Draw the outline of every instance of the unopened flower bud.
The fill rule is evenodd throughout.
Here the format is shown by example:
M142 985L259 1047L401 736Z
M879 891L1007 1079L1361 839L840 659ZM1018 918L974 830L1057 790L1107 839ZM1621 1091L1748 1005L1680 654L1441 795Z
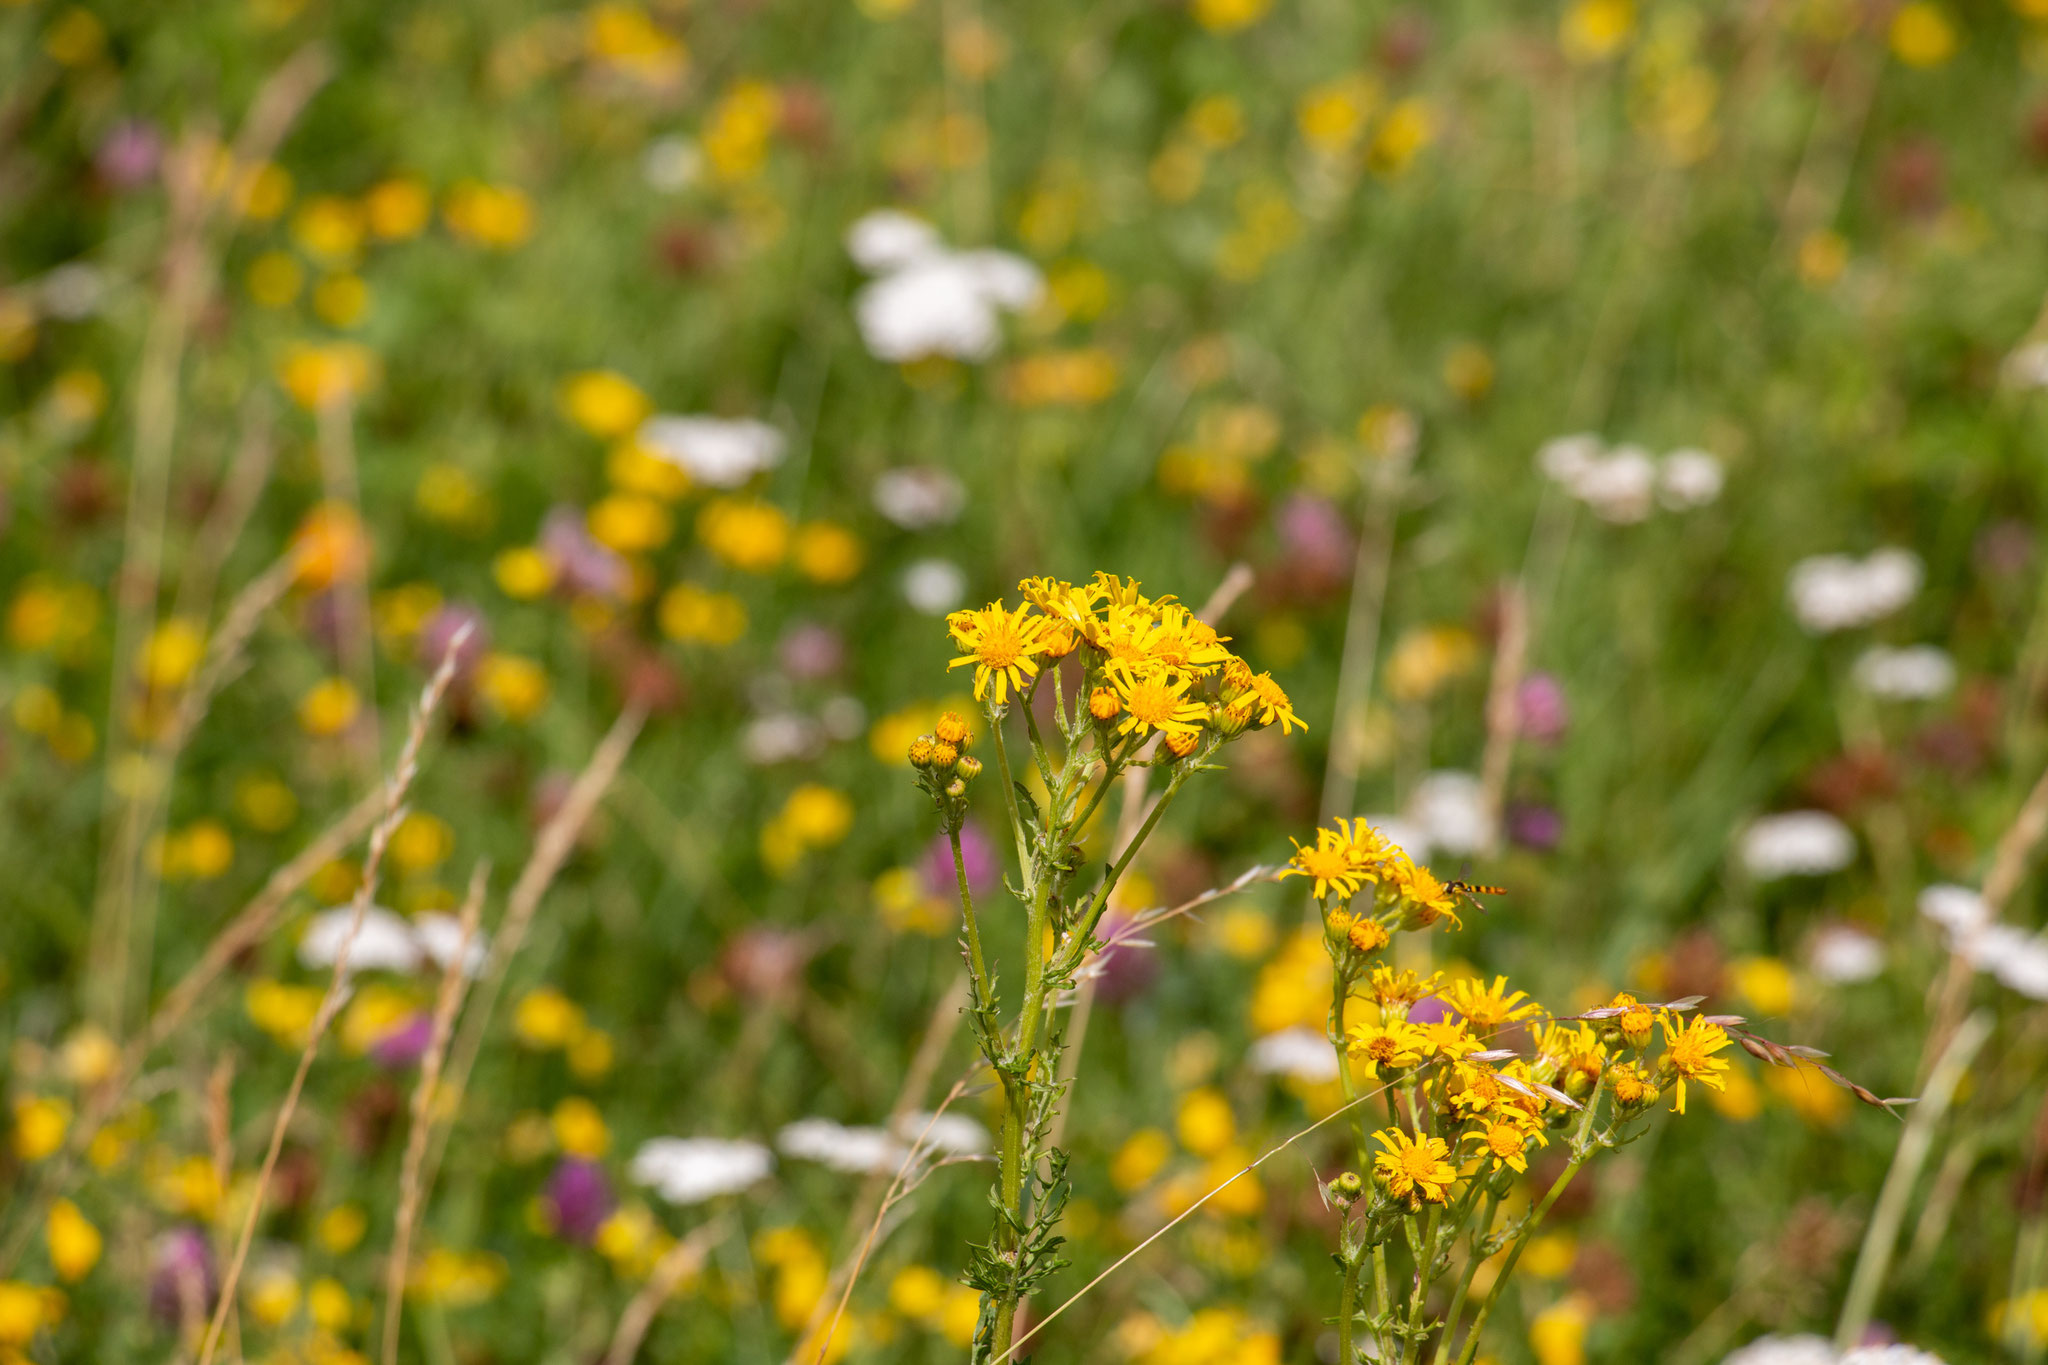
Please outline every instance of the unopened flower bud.
M1354 1171L1344 1171L1332 1179L1327 1186L1329 1198L1341 1208L1347 1208L1362 1195L1364 1186L1361 1177Z
M966 794L966 783L956 775L947 785L944 790L949 797L960 798Z
M909 760L912 765L921 769L931 766L934 744L931 736L921 736L912 742L908 751Z
M1088 704L1090 715L1099 722L1106 722L1115 718L1121 709L1121 703L1115 691L1106 687L1098 687L1091 693Z
M983 766L979 760L971 756L963 756L958 759L956 770L960 777L971 780L981 773Z
M934 769L945 769L954 767L959 757L958 750L950 743L939 741L932 746L930 764Z
M968 729L966 721L956 712L946 711L940 715L935 725L934 735L936 739L957 748L965 748L968 738Z
M1175 731L1167 734L1165 742L1167 749L1177 758L1185 758L1196 749L1200 741L1200 732L1191 732Z
M1373 953L1385 947L1391 939L1387 929L1377 921L1369 918L1359 918L1349 926L1347 938L1351 946L1360 953Z

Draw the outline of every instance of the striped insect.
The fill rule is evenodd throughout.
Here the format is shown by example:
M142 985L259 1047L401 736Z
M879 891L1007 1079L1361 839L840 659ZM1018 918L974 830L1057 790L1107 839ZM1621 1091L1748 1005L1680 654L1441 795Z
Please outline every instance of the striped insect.
M1472 883L1458 878L1444 884L1446 891L1477 910L1484 912L1486 907L1475 898L1480 895L1507 895L1505 887Z

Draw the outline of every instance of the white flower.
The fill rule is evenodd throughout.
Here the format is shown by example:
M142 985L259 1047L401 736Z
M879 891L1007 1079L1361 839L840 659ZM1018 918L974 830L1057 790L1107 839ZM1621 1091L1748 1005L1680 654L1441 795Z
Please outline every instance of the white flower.
M1973 933L1990 921L1990 910L1978 891L1955 884L1935 884L1922 889L1917 899L1917 906L1921 915L1946 930L1952 943Z
M801 714L786 712L758 718L747 725L741 734L741 750L749 763L764 766L815 756L823 747L823 734L818 723Z
M799 1120L785 1126L777 1135L776 1145L785 1156L795 1159L815 1161L837 1171L860 1173L896 1170L907 1153L906 1148L882 1128L845 1126L827 1118L815 1117Z
M1796 875L1821 875L1845 868L1855 857L1855 840L1849 828L1833 815L1817 810L1804 810L1763 817L1751 824L1740 839L1740 858L1753 877L1765 881Z
M1000 338L999 311L1020 311L1038 302L1045 284L1037 268L1020 256L996 250L954 251L945 246L929 223L899 212L885 209L862 217L847 231L846 248L856 264L878 277L855 294L855 319L866 346L879 359L900 363L934 355L977 361L992 355Z
M346 971L375 970L409 973L418 970L423 954L409 921L388 909L372 905L365 908L361 926L349 948ZM310 969L332 968L335 964L354 918L354 907L344 904L315 916L299 941L298 954L301 964Z
M1578 433L1552 438L1539 448L1536 458L1538 468L1547 478L1568 487L1602 457L1606 448L1601 438L1593 433Z
M2016 348L2005 359L2004 370L2007 383L2018 388L2048 388L2048 341L2036 341Z
M1874 978L1883 970L1885 959L1884 945L1874 934L1852 925L1838 922L1824 926L1816 932L1808 948L1808 962L1815 974L1824 980L1839 984L1853 984Z
M629 1176L635 1183L652 1188L672 1204L687 1205L748 1188L770 1174L774 1161L769 1149L755 1142L741 1140L666 1137L649 1140L638 1149L629 1166Z
M924 220L898 210L884 209L870 212L854 222L845 235L845 245L849 255L860 268L870 273L878 274L900 269L917 261L943 252L943 243L936 229Z
M649 419L639 430L638 439L651 452L686 471L696 480L715 487L730 488L743 484L755 474L780 464L787 443L781 431L759 420L663 415Z
M460 921L456 917L440 912L425 912L416 917L412 924L413 936L425 958L445 972L454 961L457 953L462 948L462 933ZM480 972L487 954L487 936L479 927L473 933L462 959L463 975L473 978Z
M1830 1342L1814 1334L1788 1337L1768 1336L1759 1338L1724 1358L1723 1365L1836 1365L1836 1358Z
M43 310L53 317L68 321L82 320L100 311L106 291L105 278L97 267L85 262L74 261L54 268L41 278L40 299Z
M1905 1344L1892 1344L1883 1346L1863 1347L1852 1350L1841 1357L1841 1365L1945 1365L1939 1356Z
M1858 659L1854 668L1854 679L1864 690L1877 697L1895 700L1924 700L1938 698L1948 693L1956 684L1957 670L1952 658L1941 648L1931 645L1894 648L1879 645L1870 647Z
M888 470L877 479L872 492L874 506L888 520L906 530L922 530L949 523L957 519L966 504L966 489L954 475L938 467L918 466Z
M1590 506L1597 516L1612 523L1625 524L1640 522L1650 515L1656 482L1657 467L1648 452L1639 446L1628 445L1616 448L1606 455L1593 461L1565 485L1572 494Z
M1879 550L1860 561L1845 555L1812 556L1795 564L1787 584L1795 616L1809 633L1821 634L1869 624L1897 612L1918 592L1925 572L1920 559L1908 550L1892 548Z
M1658 500L1671 510L1684 510L1708 505L1717 500L1724 486L1724 473L1720 461L1711 453L1695 448L1686 448L1665 454L1658 467Z
M837 694L827 699L820 708L819 716L820 724L827 735L836 740L852 740L866 732L867 710L856 697L846 694Z
M1328 1039L1322 1033L1304 1026L1295 1026L1260 1038L1250 1047L1249 1058L1252 1068L1262 1074L1282 1075L1313 1084L1325 1083L1338 1077L1337 1059Z
M915 609L930 616L941 616L958 607L965 596L967 584L965 573L950 561L935 558L916 561L907 568L900 581L906 601Z
M1391 815L1366 815L1359 818L1379 833L1389 842L1402 849L1413 860L1420 862L1427 861L1432 851L1428 830L1406 817Z
M2037 936L2021 938L1998 957L1990 966L1991 973L2004 985L2027 998L2037 1001L2048 1001L2048 940Z
M647 185L658 192L672 194L682 191L696 182L701 174L703 159L700 149L689 140L679 136L666 136L650 142L642 154L641 171Z
M990 1134L982 1124L965 1115L951 1112L935 1114L925 1112L908 1114L897 1126L896 1135L908 1144L918 1142L921 1135L924 1148L954 1155L977 1155L989 1151L992 1145Z
M1418 784L1408 803L1407 818L1422 833L1421 843L1431 850L1456 855L1470 855L1481 851L1493 843L1494 827L1484 803L1480 781L1475 775L1463 771L1445 770L1428 773ZM1411 857L1426 856L1408 848Z

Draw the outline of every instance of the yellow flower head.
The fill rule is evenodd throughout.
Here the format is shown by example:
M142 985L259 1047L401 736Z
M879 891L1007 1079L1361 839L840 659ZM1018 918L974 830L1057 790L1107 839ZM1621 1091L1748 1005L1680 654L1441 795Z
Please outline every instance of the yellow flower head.
M1657 1012L1638 1002L1635 996L1623 991L1616 995L1607 1008L1621 1008L1624 1013L1612 1017L1611 1024L1619 1030L1629 1047L1640 1050L1648 1044Z
M1155 730L1171 735L1197 736L1208 713L1204 704L1186 699L1191 678L1156 669L1145 672L1134 672L1113 661L1108 674L1126 714L1118 729L1122 735L1135 731L1141 736Z
M1375 1177L1395 1197L1407 1200L1413 1207L1425 1202L1446 1203L1449 1187L1457 1180L1457 1171L1449 1161L1449 1144L1438 1137L1425 1137L1419 1140L1398 1129L1377 1131L1374 1136L1387 1150L1375 1156Z
M1653 1080L1643 1068L1634 1063L1620 1063L1611 1068L1608 1074L1609 1089L1617 1104L1625 1108L1637 1108L1653 1103L1659 1094Z
M1533 1092L1507 1083L1514 1082L1527 1086L1527 1064L1514 1062L1498 1070L1483 1063L1461 1060L1454 1066L1450 1102L1458 1112L1468 1118L1488 1113L1518 1115L1532 1121L1543 1112L1545 1102Z
M1415 971L1406 968L1398 972L1384 965L1374 966L1370 980L1370 988L1384 1015L1405 1017L1408 1010L1418 1001L1439 994L1442 973L1433 973L1427 978L1420 977Z
M1481 1043L1472 1037L1466 1025L1460 1021L1445 1019L1416 1026L1423 1038L1430 1054L1456 1060L1483 1049Z
M1729 1068L1729 1061L1713 1055L1730 1044L1730 1039L1721 1026L1697 1017L1674 1026L1668 1018L1659 1019L1666 1045L1659 1069L1676 1079L1674 1112L1685 1112L1686 1082L1695 1081L1714 1090L1725 1090L1724 1074Z
M1326 899L1332 886L1339 889L1347 899L1356 895L1364 883L1378 881L1394 850L1381 834L1362 821L1350 821L1340 818L1333 822L1333 828L1318 828L1314 846L1306 847L1296 842L1296 854L1281 876L1297 875L1313 878L1316 899Z
M982 700L992 680L997 704L1006 703L1012 686L1022 693L1026 677L1036 677L1038 667L1032 656L1039 651L1046 618L1027 616L1031 605L1022 602L1012 614L997 600L983 609L954 612L947 619L948 629L958 647L967 652L949 662L949 670L969 663L975 666L974 698Z
M1462 929L1462 921L1456 912L1457 898L1429 869L1402 858L1393 864L1393 879L1407 905L1409 922L1425 929L1442 919L1448 919L1454 927Z
M1391 939L1387 929L1376 920L1360 917L1349 926L1345 936L1353 949L1364 954L1375 952L1386 946Z
M1420 1029L1403 1021L1397 1020L1380 1024L1356 1024L1348 1031L1348 1049L1352 1057L1364 1060L1367 1074L1376 1078L1382 1067L1397 1070L1416 1065L1429 1051L1427 1038Z
M1473 1031L1483 1037L1517 1021L1529 1018L1542 1012L1542 1007L1519 990L1509 990L1506 976L1497 976L1489 987L1475 978L1455 982L1443 993L1445 1000L1465 1018Z
M1465 1139L1474 1144L1478 1155L1491 1162L1491 1168L1497 1170L1503 1167L1519 1172L1527 1171L1526 1151L1532 1138L1537 1146L1547 1146L1547 1140L1540 1128L1528 1122L1519 1110L1493 1113L1481 1125L1467 1133Z
M1293 728L1299 727L1305 731L1309 728L1295 713L1286 692L1274 681L1269 673L1259 673L1250 682L1251 694L1255 699L1256 723L1262 727L1278 722L1281 726L1284 735L1291 734Z

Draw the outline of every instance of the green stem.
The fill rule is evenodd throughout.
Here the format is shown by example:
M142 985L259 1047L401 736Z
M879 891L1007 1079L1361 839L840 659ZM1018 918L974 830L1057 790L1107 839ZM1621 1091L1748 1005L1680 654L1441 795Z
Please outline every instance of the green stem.
M963 919L970 952L970 964L981 1000L985 1004L992 1004L992 989L987 970L972 897L965 868L959 827L955 825L948 831L956 874L957 886L963 910Z
M1385 1326L1391 1312L1391 1294L1385 1256L1385 1240L1383 1236L1373 1247L1373 1269L1376 1312L1381 1324L1376 1343L1378 1358L1383 1361L1389 1359L1393 1354L1391 1341L1385 1336Z
M1048 910L1049 879L1035 876L1026 929L1026 980L1014 1062L1015 1074L1004 1074L1006 1104L1002 1126L999 1180L1006 1215L1000 1228L999 1248L1013 1263L1021 1256L1020 1230L1025 1214L1025 1171L1029 1163L1024 1148L1024 1112L1028 1099L1027 1077L1036 1057L1038 1032L1044 1016L1045 971L1043 940ZM996 1359L1008 1350L1012 1337L1019 1296L1011 1289L997 1299L995 1329Z
M1416 1278L1409 1309L1407 1338L1403 1345L1401 1359L1405 1364L1418 1358L1421 1344L1420 1328L1430 1282L1430 1271L1435 1261L1442 1210L1440 1206L1431 1206L1417 1253Z
M1444 1329L1432 1359L1432 1365L1448 1365L1457 1322L1482 1259L1481 1248L1491 1228L1499 1202L1499 1195L1488 1191L1483 1212L1472 1234L1470 1258L1452 1300L1444 1321Z
M1019 871L1028 886L1036 882L1035 871L1030 855L1026 828L1023 822L1017 798L1016 787L1007 758L1002 724L1004 709L992 700L984 709L992 735L1000 782L1013 830L1019 863Z
M1340 1365L1356 1365L1357 1355L1354 1340L1354 1322L1359 1272L1362 1260L1362 1256L1355 1251L1346 1257L1341 1287L1338 1320L1339 1349L1337 1358Z
M1145 842L1184 781L1182 772L1176 771L1153 809L1112 867L1103 886L1079 924L1075 940L1077 951L1087 942L1107 907L1110 896L1139 849Z

